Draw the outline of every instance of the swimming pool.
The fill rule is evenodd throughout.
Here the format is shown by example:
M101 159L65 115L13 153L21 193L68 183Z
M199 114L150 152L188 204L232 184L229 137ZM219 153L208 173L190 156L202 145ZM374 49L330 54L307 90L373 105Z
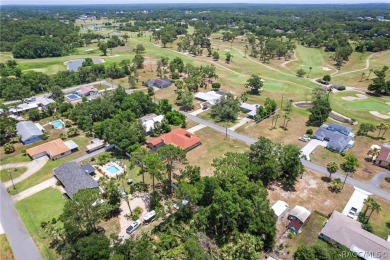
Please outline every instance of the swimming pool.
M51 122L51 124L55 129L59 129L64 128L65 125L64 122L61 121L61 120L58 120Z
M107 172L109 172L111 174L116 174L120 172L120 169L118 168L114 165L110 165L110 166L106 168Z
M69 100L76 100L81 98L79 95L75 94L70 94L66 96Z

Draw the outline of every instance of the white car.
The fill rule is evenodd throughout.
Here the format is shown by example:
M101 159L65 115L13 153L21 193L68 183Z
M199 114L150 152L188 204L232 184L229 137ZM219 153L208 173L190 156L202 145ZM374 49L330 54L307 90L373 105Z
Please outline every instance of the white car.
M357 214L357 209L354 207L352 207L348 213L347 216L351 218L354 218Z
M131 223L129 227L126 229L126 233L130 235L131 234L141 225L141 221L139 219L135 221L136 222Z
M182 201L182 205L184 206L188 204L188 200L184 199ZM179 208L180 208L178 204L175 204L173 205L174 209L179 210Z
M301 141L305 142L309 142L310 141L310 137L306 136L308 135L302 135L304 136L300 136L298 139Z

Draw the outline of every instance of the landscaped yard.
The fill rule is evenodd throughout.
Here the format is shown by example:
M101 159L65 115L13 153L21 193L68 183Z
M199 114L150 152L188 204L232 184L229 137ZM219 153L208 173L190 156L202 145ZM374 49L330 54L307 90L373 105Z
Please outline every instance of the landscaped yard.
M250 148L248 146L237 140L229 137L226 140L224 134L216 132L209 128L204 128L194 133L201 139L202 143L201 145L192 150L187 153L187 159L191 165L196 165L201 167L201 174L204 176L208 175L212 175L214 169L211 165L213 159L219 157L223 156L226 152L243 152L248 150Z
M27 169L24 167L20 167L18 168L14 168L1 170L0 173L0 181L2 182L6 182L11 180L11 175L13 179L18 177L22 175Z
M3 260L13 260L15 259L11 248L8 240L6 234L2 234L1 236L0 234L0 259Z
M18 213L30 234L32 235L33 239L41 253L45 259L58 259L59 257L49 244L50 240L47 235L41 227L41 223L52 220L53 218L57 218L62 212L66 200L58 190L53 188L48 188L31 196L15 203L15 206Z
M374 195L374 199L379 203L381 207L381 211L378 213L374 212L371 217L369 221L373 228L373 233L386 240L388 236L389 234L390 236L390 202L375 196Z

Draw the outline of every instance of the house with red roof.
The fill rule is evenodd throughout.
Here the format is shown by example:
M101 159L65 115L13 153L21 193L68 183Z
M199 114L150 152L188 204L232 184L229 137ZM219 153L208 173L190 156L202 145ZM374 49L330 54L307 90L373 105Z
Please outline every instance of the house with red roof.
M384 144L381 148L378 156L375 160L375 164L376 164L383 167L390 167L390 144Z
M194 134L189 132L184 129L180 128L176 128L178 129L173 130L170 132L162 135L147 142L148 147L153 151L155 151L160 147L170 144L174 146L179 147L183 150L188 151L200 145L201 143L201 139Z

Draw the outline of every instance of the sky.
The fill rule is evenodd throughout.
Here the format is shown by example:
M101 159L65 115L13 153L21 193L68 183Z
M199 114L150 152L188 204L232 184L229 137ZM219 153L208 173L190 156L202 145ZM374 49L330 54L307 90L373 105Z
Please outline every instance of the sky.
M156 0L94 0L0 0L0 5L15 5L13 4L22 5L65 5L100 4L134 4L161 3L256 3L289 4L345 4L368 3L389 3L390 5L390 0L183 0L164 0L162 1Z

